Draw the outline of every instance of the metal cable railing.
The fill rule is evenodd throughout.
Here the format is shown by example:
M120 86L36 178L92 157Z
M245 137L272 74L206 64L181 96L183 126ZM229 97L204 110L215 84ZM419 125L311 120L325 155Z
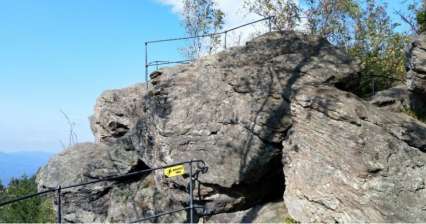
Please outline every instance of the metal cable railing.
M165 39L153 40L145 42L145 77L146 85L148 88L149 74L149 67L155 67L157 71L160 66L172 64L182 64L189 63L193 60L174 60L170 61L162 60L156 60L150 61L148 57L149 56L148 51L149 44L153 44L157 43L177 41L194 39L197 38L211 37L223 35L224 36L223 47L225 50L227 47L227 34L232 31L251 25L265 21L268 21L268 28L269 32L272 31L272 24L275 18L277 17L273 16L269 16L258 20L225 30L220 32L201 35L196 36L182 37ZM380 88L378 88L378 84L380 79L385 79L390 81L388 82L403 82L404 80L395 77L391 77L380 75L368 75L362 77L368 77L369 79L371 91L371 95L375 95ZM308 17L299 17L306 19Z
M223 46L225 50L227 47L227 36L229 32L254 24L266 21L268 21L268 28L269 32L272 31L272 20L276 17L270 16L254 21L235 27L219 32L195 36L183 37L164 39L147 41L143 44L145 44L145 80L148 86L148 79L149 67L155 66L158 70L158 66L170 64L177 64L188 63L193 60L188 60L166 61L162 61L158 60L150 61L148 58L148 50L149 44L159 43L164 42L168 42L186 40L208 37L213 37L223 35L224 37L224 41Z
M136 222L140 222L148 220L170 214L186 210L189 211L189 222L194 224L194 209L199 208L204 208L199 206L194 206L193 192L194 188L194 183L192 182L198 181L198 176L200 173L205 174L208 170L208 168L203 160L189 160L191 161L186 161L172 164L164 166L142 170L120 175L111 176L92 181L76 184L65 186L60 186L43 191L38 192L33 194L26 195L10 200L4 202L0 202L0 207L32 198L52 193L56 193L57 203L57 223L62 223L62 191L68 189L89 185L101 182L113 181L119 179L127 178L137 176L157 170L172 168L181 165L189 164L189 197L188 202L189 206L179 209L156 214L155 215L138 220L133 221ZM196 169L194 173L193 167L194 163L196 165Z

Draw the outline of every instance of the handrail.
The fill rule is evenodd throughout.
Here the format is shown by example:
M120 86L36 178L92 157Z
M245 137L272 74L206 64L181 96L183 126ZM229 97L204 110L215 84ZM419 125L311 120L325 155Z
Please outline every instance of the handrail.
M193 36L189 36L173 38L146 41L145 43L149 43L148 44L152 43L167 42L181 40L192 39L205 37L219 35L244 27L250 25L263 21L268 20L270 20L275 17L273 16L270 16L254 21L241 25L235 27L219 32L205 34L201 35Z
M148 58L148 45L151 44L163 42L169 42L181 40L195 39L196 38L211 37L220 35L224 35L224 47L226 50L227 46L227 33L241 28L247 26L264 21L268 20L268 23L269 31L272 31L272 21L275 16L269 16L264 18L260 19L241 25L232 28L219 32L205 34L201 35L181 37L164 39L146 41L144 44L145 46L145 78L147 88L148 86L148 70L150 66L156 66L169 64L184 63L190 62L191 60L168 61L162 61L162 63L154 63L157 61L154 61L150 62Z
M59 186L56 188L52 188L39 192L18 197L14 199L2 202L0 202L0 207L39 196L47 194L54 192L57 192L58 196L58 206L57 215L58 223L61 223L61 202L60 204L62 190L85 186L101 182L112 181L123 178L135 176L154 171L164 169L178 165L189 164L190 166L189 172L190 180L189 186L190 196L189 202L190 206L179 210L180 211L186 210L190 209L190 222L193 223L193 209L198 207L193 206L193 186L192 182L197 179L193 179L193 175L192 166L195 162L200 173L207 173L208 168L203 160L190 160L188 161L184 161L153 168L137 171L125 174L110 176L96 180L75 184L70 185L63 187ZM143 220L147 220L169 214L174 213L179 211L173 211L169 212L166 212L149 217ZM134 222L140 222L140 220Z

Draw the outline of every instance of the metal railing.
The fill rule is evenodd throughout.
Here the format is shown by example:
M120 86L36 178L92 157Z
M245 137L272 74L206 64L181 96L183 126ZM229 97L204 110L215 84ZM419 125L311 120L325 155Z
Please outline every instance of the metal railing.
M168 168L180 165L189 164L189 170L189 197L188 202L189 206L183 208L156 214L148 217L133 221L133 223L138 222L149 220L170 214L186 210L189 211L189 222L194 224L194 209L204 207L198 206L194 206L193 189L194 191L194 182L198 180L198 176L200 173L205 174L208 170L208 168L203 160L189 160L191 161L186 161L172 164L164 166L142 170L120 175L112 176L107 177L92 181L66 186L60 186L43 191L32 194L26 195L10 200L4 202L0 202L0 207L32 198L52 193L56 193L57 203L57 208L56 213L57 223L62 223L62 191L68 189L89 185L101 182L113 181L119 179L137 176L154 171ZM196 169L194 173L193 167L194 163L196 165Z
M165 39L153 40L145 42L145 77L146 85L148 88L149 74L149 67L156 67L156 70L158 70L160 66L172 64L182 64L191 62L193 60L178 60L172 61L160 60L156 60L150 61L148 57L149 55L148 48L150 44L160 43L194 39L198 38L219 36L222 35L224 36L223 47L225 50L227 47L227 34L232 31L251 25L262 22L267 21L268 23L268 31L271 32L273 23L276 18L275 16L270 16L257 20L238 26L219 32L195 36L182 37ZM387 79L393 82L401 82L405 81L398 78L382 76L380 75L369 75L366 77L370 77L372 95L375 95L379 89L377 84L379 79ZM302 16L298 19L305 18L309 18Z
M223 35L224 37L223 46L225 50L227 47L227 34L232 31L251 25L262 22L268 21L268 28L269 32L272 31L272 20L276 17L270 16L238 26L219 32L214 33L210 33L202 35L194 36L183 37L164 39L147 41L143 44L145 44L145 80L148 86L148 79L149 67L156 66L156 67L164 65L171 64L178 64L187 63L193 60L164 61L156 60L152 61L149 61L148 56L148 50L149 44L152 44L164 42L169 42L187 40L199 38L220 36Z

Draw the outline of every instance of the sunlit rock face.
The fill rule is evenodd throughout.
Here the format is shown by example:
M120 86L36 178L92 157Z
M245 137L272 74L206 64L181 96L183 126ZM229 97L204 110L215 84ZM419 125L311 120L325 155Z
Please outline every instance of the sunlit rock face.
M289 214L298 220L304 222L421 222L425 220L426 192L425 188L426 166L426 125L405 114L386 111L361 100L354 95L324 86L303 86L292 99L291 110L293 125L283 145L286 186L284 200L288 208Z
M347 56L343 50L335 47L322 38L293 32L271 32L248 42L245 46L232 48L214 55L207 56L188 64L161 69L153 73L148 84L140 84L124 89L107 91L99 97L91 121L96 143L77 145L54 157L38 174L39 188L54 187L72 182L87 181L193 159L203 159L209 168L208 172L200 175L197 183L196 204L205 208L196 210L196 217L208 222L283 222L289 217L302 221L399 221L408 222L422 220L424 195L424 169L426 132L424 125L402 114L385 112L355 96L334 87L350 83L359 71L359 63ZM188 175L167 179L160 171L128 179L121 179L65 191L64 210L68 222L129 222L151 214L186 207L188 202ZM184 211L152 221L165 222L182 222L188 219Z

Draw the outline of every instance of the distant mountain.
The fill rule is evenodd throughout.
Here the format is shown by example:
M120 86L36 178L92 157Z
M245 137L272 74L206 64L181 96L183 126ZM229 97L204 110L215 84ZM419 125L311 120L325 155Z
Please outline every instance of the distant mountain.
M48 159L53 155L53 153L41 152L12 152L10 153L0 153L0 179L3 185L7 185L10 181L12 177L20 177L23 175L29 176L34 175L41 166L47 163Z

